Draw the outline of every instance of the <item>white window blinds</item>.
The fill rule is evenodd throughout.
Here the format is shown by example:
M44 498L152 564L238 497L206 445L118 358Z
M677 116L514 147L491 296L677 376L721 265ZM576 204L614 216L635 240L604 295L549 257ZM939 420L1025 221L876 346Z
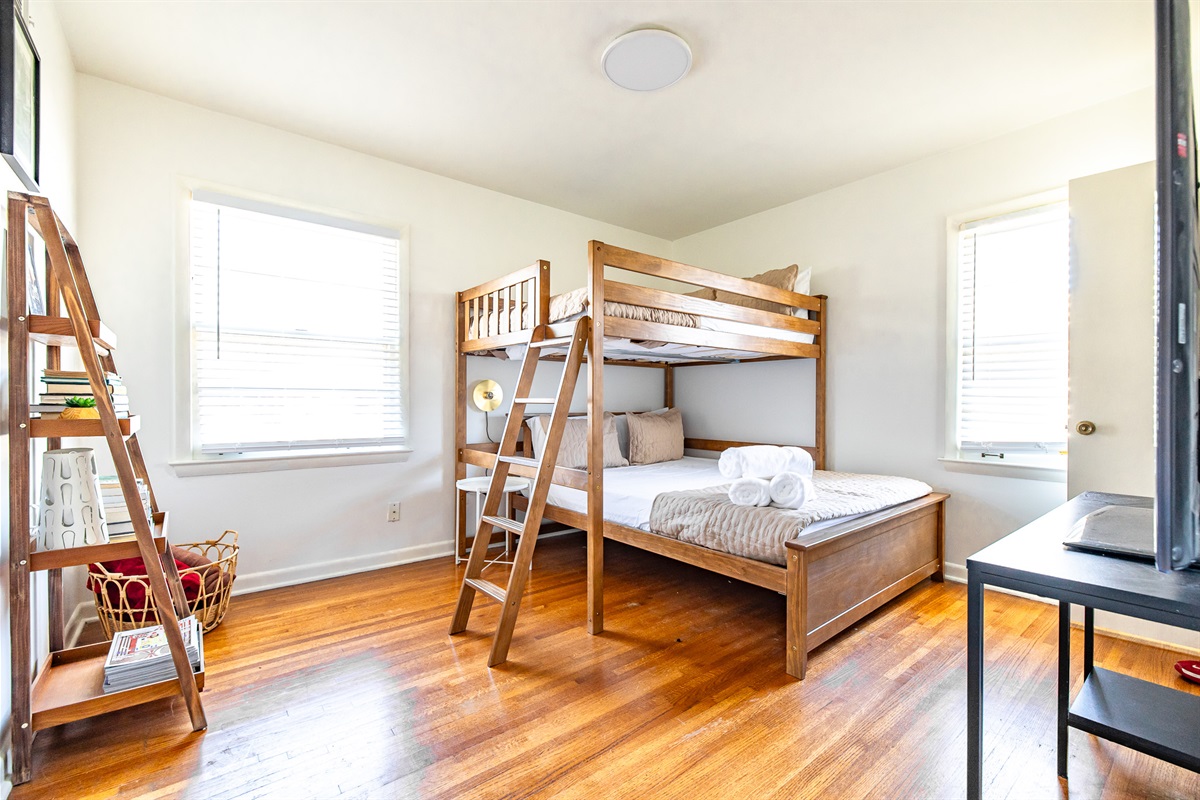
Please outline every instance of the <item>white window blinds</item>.
M190 214L193 381L193 451L206 455L274 451L377 447L404 443L406 422L403 411L402 292L399 236L347 222L305 219L282 209L272 209L227 198L195 194Z
M961 450L1058 452L1065 448L1067 413L1067 350L1069 239L1068 209L1064 202L964 224L958 234L959 377L957 435Z

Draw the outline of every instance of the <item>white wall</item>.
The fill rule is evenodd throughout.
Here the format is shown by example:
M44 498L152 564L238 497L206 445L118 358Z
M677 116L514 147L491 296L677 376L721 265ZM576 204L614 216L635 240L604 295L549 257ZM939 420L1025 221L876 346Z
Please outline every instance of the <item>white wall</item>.
M968 555L1065 500L1064 484L987 474L944 463L946 418L947 218L1066 185L1069 179L1153 159L1153 94L1147 90L984 143L949 152L677 241L673 246L676 260L745 275L795 262L813 267L812 292L829 295L829 331L827 436L831 467L842 470L899 474L920 479L953 495L948 505L947 561L961 570ZM781 364L680 370L676 393L686 418L700 423L696 435L810 443L811 389L802 389L781 408L780 389L796 366ZM745 399L775 394L774 405L765 412L747 413ZM738 384L736 394L723 390ZM731 380L729 370L742 371Z
M184 542L234 528L242 533L238 588L244 590L450 552L453 533L453 292L545 258L551 261L557 291L583 285L589 239L596 238L650 252L669 254L668 242L231 117L214 113L82 74L78 82L79 196L82 218L77 235L104 319L120 336L118 362L136 411L143 415L141 442L161 505L170 510L173 539ZM176 402L173 373L177 331L175 296L187 269L177 259L175 199L181 175L410 228L411 249L411 456L405 463L182 478L167 464L187 447L172 447ZM385 523L387 502L402 501L401 522Z
M40 114L41 123L40 186L67 225L72 225L75 218L75 71L52 4L35 0L31 3L30 14L33 24L29 32L39 52L42 79ZM8 594L9 584L9 498L7 490L0 501L0 634L0 674L5 675L0 690L0 739L7 749L11 712L11 697L8 685L10 661L10 640ZM6 396L0 403L0 474L8 476L8 409ZM0 190L28 191L4 161L0 161ZM46 644L46 616L43 610L34 622L35 653L44 651ZM7 336L10 310L5 306L0 317L0 351L7 353ZM41 574L34 582L34 599L39 602L45 598L45 577ZM1 384L7 387L7 357L0 364ZM0 781L0 797L5 794L5 785ZM7 225L6 210L0 225ZM0 259L0 273L7 267Z

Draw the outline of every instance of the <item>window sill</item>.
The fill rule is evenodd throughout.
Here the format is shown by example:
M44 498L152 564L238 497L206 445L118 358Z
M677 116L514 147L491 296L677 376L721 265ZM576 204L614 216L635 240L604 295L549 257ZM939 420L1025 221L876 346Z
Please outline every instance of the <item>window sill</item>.
M350 466L407 461L411 449L403 448L356 452L300 454L293 453L204 459L185 459L169 462L178 477L208 476L212 475Z
M974 474L1043 481L1065 483L1067 474L1066 467L1033 464L1017 462L985 461L981 459L968 459L960 457L944 457L937 459L950 471Z

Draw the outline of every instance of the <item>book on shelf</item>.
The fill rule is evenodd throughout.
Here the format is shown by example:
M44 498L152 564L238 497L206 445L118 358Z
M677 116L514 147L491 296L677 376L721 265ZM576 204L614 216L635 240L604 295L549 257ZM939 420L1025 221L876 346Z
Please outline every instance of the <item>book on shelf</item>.
M48 379L52 379L56 381L66 381L75 382L80 381L86 383L90 380L86 371L75 371L43 369L43 380ZM121 377L115 373L109 372L105 374L105 382L121 382Z
M132 518L128 509L123 503L117 508L115 504L111 505L106 499L105 504L105 518L109 525L110 533L113 524L118 523L131 522Z
M58 393L44 393L39 395L39 404L50 405L59 405L66 406L66 401L74 397L95 397L90 393L83 393L68 394ZM111 395L110 399L115 408L128 408L129 400L127 395Z
M95 396L89 382L74 383L54 383L46 382L44 378L43 392L47 394L60 394L68 396ZM122 396L128 394L128 388L122 384L108 384L108 391L111 396Z
M114 530L114 526L108 525L109 543L116 543L136 540L136 534L131 523L119 523L118 526L122 530ZM127 530L124 526L128 526Z
M177 675L169 646L162 624L134 630L115 632L103 669L104 676L103 693L115 692L172 679ZM198 620L193 616L178 620L188 659L194 671L203 671L203 639Z

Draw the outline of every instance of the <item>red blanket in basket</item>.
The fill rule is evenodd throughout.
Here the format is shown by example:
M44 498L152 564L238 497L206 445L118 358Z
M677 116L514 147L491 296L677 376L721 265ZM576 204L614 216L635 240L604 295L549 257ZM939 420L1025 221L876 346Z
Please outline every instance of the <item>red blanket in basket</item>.
M88 589L98 594L107 583L106 589L110 603L116 608L121 608L120 588L114 582L106 582L95 564L89 566ZM140 610L147 608L147 596L148 582L134 580L125 582L126 609ZM110 572L130 576L146 575L147 571L142 558L129 558L103 563L103 568ZM180 573L186 599L190 605L200 595L201 583L201 576L194 572L183 573L189 566L176 559L175 564Z

